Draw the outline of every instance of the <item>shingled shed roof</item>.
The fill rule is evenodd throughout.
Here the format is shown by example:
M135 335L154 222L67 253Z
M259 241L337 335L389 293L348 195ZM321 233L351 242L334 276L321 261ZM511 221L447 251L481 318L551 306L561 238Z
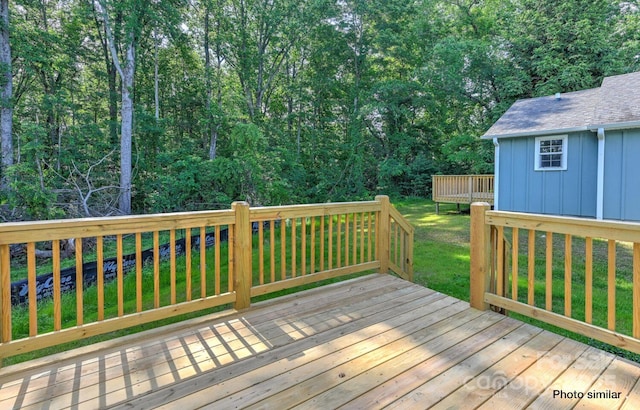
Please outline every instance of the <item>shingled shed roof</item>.
M598 128L613 129L633 126L640 127L640 72L635 73L606 77L601 86L597 88L551 96L520 100L516 101L505 113L485 134L482 138L493 138L527 136L544 135L556 133L594 130Z
M627 74L604 78L600 91L600 100L598 105L595 109L594 123L601 126L609 124L624 123L634 122L640 120L640 72Z

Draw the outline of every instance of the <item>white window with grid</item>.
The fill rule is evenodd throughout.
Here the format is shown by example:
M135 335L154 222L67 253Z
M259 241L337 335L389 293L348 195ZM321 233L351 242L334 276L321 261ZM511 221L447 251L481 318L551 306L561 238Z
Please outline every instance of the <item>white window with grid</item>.
M535 171L560 170L567 170L567 135L562 135L560 136L538 137L535 140Z

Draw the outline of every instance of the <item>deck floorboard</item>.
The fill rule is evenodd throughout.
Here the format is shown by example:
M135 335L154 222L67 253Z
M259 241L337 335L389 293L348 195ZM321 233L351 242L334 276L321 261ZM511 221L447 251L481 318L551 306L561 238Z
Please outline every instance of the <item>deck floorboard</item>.
M185 410L195 408L315 409L412 408L466 409L577 408L637 409L640 405L640 365L494 312L481 312L470 308L468 303L388 275L371 275L338 284L334 284L259 303L246 311L212 315L115 341L103 343L0 369L0 408L31 409L165 408Z

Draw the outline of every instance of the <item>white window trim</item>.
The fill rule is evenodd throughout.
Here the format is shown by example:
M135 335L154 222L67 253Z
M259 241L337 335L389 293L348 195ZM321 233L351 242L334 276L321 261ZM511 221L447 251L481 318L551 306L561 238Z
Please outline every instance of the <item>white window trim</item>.
M537 171L561 171L567 169L568 145L568 135L559 135L539 137L535 137L535 147L534 170ZM562 163L560 167L540 167L540 142L547 140L562 140Z

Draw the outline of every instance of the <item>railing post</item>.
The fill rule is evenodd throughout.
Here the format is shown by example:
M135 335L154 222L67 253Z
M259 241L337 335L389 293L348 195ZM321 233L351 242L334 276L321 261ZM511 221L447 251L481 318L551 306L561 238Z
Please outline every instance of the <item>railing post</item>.
M241 201L232 203L232 208L235 212L235 232L233 244L234 250L234 290L236 294L236 300L234 304L234 309L239 310L248 308L250 303L252 280L252 229L250 219L250 210L247 202Z
M471 206L471 220L470 235L471 239L470 262L470 303L471 307L481 310L486 310L490 307L484 300L484 295L489 289L490 284L491 262L491 228L485 222L485 212L491 209L489 203L473 203Z
M385 195L378 195L375 199L380 202L381 208L376 226L378 255L377 256L380 261L380 273L388 273L389 269L390 249L390 204L389 197Z

